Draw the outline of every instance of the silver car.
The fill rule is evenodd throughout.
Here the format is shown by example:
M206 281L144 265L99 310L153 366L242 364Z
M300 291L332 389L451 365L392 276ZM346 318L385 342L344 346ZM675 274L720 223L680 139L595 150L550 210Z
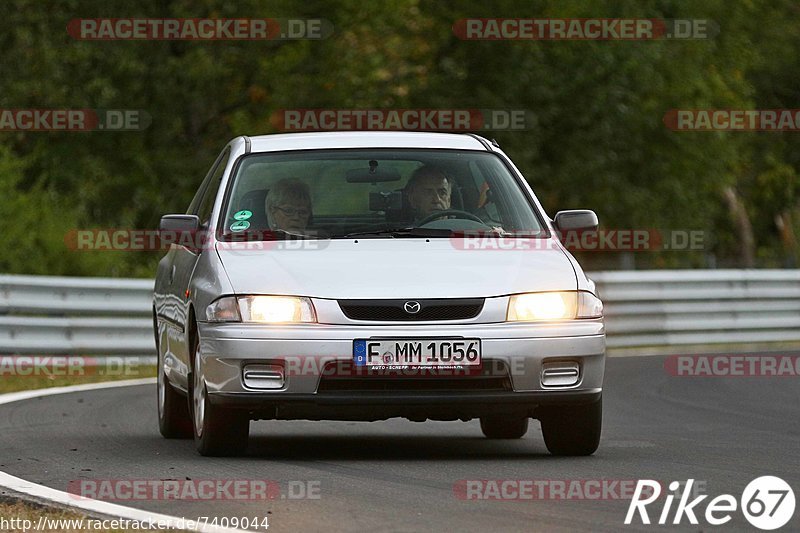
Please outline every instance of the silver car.
M561 243L563 232L597 230L597 215L587 210L560 211L551 221L521 173L495 143L473 134L391 132L340 132L237 137L224 148L201 184L186 213L163 216L160 235L172 244L157 269L153 310L158 356L158 412L161 435L168 438L193 438L202 455L230 455L246 451L250 420L292 419L377 421L400 416L414 421L479 419L483 435L494 440L523 438L531 417L540 421L547 450L556 455L590 455L597 449L601 432L605 342L602 308L593 283Z

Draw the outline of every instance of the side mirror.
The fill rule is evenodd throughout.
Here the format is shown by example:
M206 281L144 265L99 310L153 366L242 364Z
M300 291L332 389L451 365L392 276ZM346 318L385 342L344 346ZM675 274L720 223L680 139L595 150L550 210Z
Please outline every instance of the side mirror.
M173 232L177 233L192 232L196 232L199 228L199 217L196 215L174 214L163 215L160 220L159 229L160 232Z
M197 243L199 224L199 217L195 215L177 214L162 215L159 226L159 238L162 244L168 247L172 244L180 243L193 252L197 252L200 247Z
M574 231L597 231L599 224L598 217L594 211L590 210L567 210L560 211L555 215L554 222L555 228L561 232Z

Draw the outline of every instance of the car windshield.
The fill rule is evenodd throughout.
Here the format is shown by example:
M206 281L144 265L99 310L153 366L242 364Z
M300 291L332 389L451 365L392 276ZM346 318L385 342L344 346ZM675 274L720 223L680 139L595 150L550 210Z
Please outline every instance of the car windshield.
M349 238L448 237L469 232L490 232L505 235L543 236L547 233L529 201L508 169L497 155L486 152L449 150L320 150L253 154L243 158L228 189L224 210L222 237L226 239L245 236L249 239L312 238Z

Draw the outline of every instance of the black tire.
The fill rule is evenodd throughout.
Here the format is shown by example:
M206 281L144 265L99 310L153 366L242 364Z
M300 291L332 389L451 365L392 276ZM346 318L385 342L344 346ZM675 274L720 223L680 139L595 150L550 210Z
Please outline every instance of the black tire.
M487 438L496 439L518 439L523 437L526 433L528 429L529 419L526 417L514 417L493 416L489 417L484 417L480 418L480 426L483 433Z
M157 404L159 429L162 436L168 439L187 439L192 438L193 433L187 398L173 388L163 370L163 362L159 343L158 332L154 316L154 323L157 353Z
M549 407L541 411L539 417L546 446L551 454L561 456L585 456L593 454L599 446L602 427L602 397L595 402L590 404Z
M204 423L200 436L195 430L194 438L197 451L204 456L220 457L225 456L237 456L245 453L248 445L249 429L249 419L238 412L228 409L223 409L209 404L206 399Z
M243 454L247 449L250 419L246 413L213 405L209 402L200 359L199 343L195 340L193 344L193 361L190 398L193 430L196 449L202 456L234 456Z
M168 439L192 439L193 431L188 405L187 398L175 390L172 386L160 367L159 369L158 385L159 389L158 396L159 407L158 412L159 429L162 436ZM163 401L161 396L163 390Z

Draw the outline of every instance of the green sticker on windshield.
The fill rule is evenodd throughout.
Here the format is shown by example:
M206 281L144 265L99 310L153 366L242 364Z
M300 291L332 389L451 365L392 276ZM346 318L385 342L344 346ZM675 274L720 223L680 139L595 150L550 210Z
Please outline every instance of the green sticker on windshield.
M230 228L231 231L238 232L246 230L250 227L250 222L246 220L243 220L236 222L231 225Z
M233 218L238 221L243 221L248 219L251 218L253 213L249 210L240 210L233 215Z

